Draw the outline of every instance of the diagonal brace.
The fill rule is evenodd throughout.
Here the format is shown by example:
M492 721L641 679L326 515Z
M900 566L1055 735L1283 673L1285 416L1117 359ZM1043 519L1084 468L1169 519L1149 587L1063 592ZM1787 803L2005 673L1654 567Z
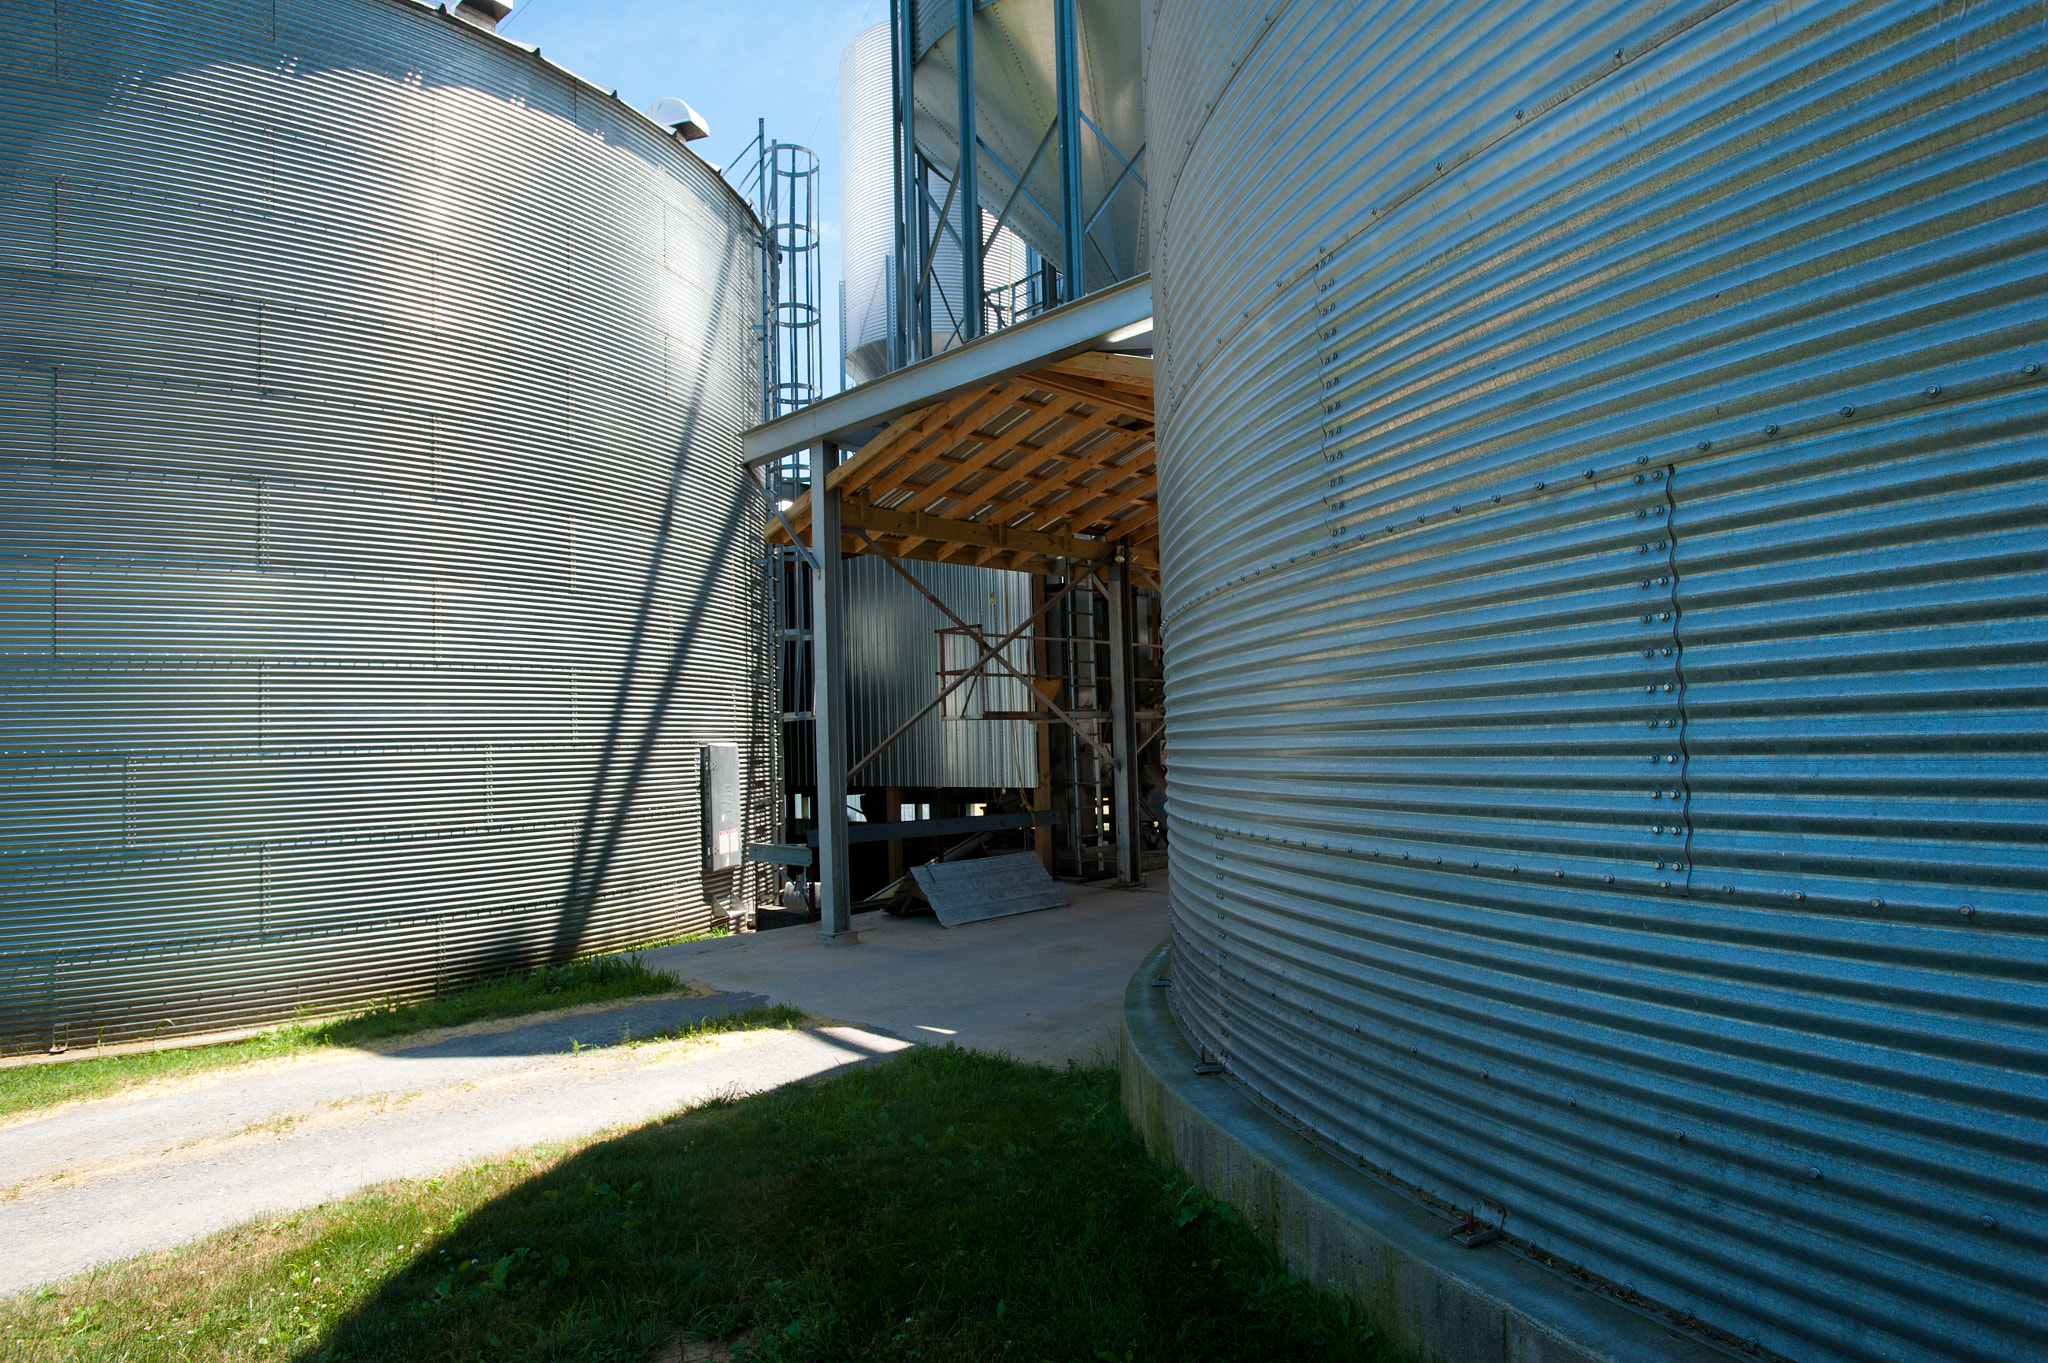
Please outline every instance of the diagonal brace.
M1075 577L1059 592L1052 596L1006 637L990 647L965 671L945 687L938 696L884 739L848 771L849 781L919 721L942 704L946 697L973 676L987 658L996 655L1019 637L1053 606L1086 581L1086 575Z
M1094 748L1101 760L1114 766L1112 758L1095 737L1086 732L1072 715L1031 686L1031 680L998 653L986 654L964 673L971 676L987 661L992 661L1026 685L1027 689L1057 715L1085 742ZM892 567L894 571L941 611L953 624L971 637L981 638L979 630L968 625L937 596L905 570L895 558L881 554L863 529L856 527L856 533Z

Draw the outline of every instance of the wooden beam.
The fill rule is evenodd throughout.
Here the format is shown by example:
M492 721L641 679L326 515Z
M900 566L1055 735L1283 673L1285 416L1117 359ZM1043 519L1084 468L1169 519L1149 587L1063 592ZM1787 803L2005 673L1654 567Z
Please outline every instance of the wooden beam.
M1108 424L1111 413L1101 412L1088 416L1077 416L1061 410L1040 412L1039 417L1061 419L1074 423L1071 428L1041 448L1026 447L1022 442L1050 421L1031 419L1020 422L1002 437L993 438L977 437L987 441L984 447L966 460L947 468L940 478L928 485L917 486L896 479L887 487L876 486L875 491L904 490L927 507L937 498L956 495L957 486L973 474L988 471L998 474L1005 472L988 468L994 461L1013 451L1020 452L1028 458L1074 460L1065 450Z
M1091 488L1073 482L1074 475L1108 467L1105 460L1128 452L1138 445L1150 443L1151 435L1132 432L1139 439L1121 445L1112 438L1090 454L1078 457L1092 462L1066 470L1060 476L1041 478L1021 471L1022 467L1006 471L1018 481L1028 481L1034 485L1027 495L1000 502L982 519L1007 521L1028 511L1036 517L1046 517L1061 514L1058 509L1072 494L1093 492ZM1053 492L1068 494L1052 505L1038 504L1038 500ZM1156 475L1145 475L1134 472L1128 476L1137 476L1149 482L1156 482ZM1132 467L1127 464L1109 471L1116 474Z
M870 477L894 455L908 455L913 436L928 435L941 429L987 399L1000 396L1005 390L1001 384L957 396L949 401L906 414L864 445L854 457L827 474L827 487L847 490Z
M1055 372L1121 386L1137 386L1148 390L1154 387L1155 362L1149 357L1096 352L1085 352L1044 366L1040 372Z
M1141 538L1148 532L1138 514L1155 514L1156 472L1143 472L1151 431L1150 362L1141 357L1090 353L966 393L901 416L849 461L827 474L827 484L849 498L847 511L872 530L906 540L905 555L943 562L971 548L973 560L992 563L1007 555L1014 562L1061 555L1089 561L1106 553L1097 541L1025 528L1011 530L1000 523L1026 514L1035 524L1073 518L1072 504L1100 499L1091 521L1110 520L1125 535ZM1055 392L1061 401L1026 413L999 436L980 436L965 422L978 409L994 417L1005 405L1037 406L1022 396L1033 389ZM944 498L966 503L978 496L958 489L980 474L989 480L981 490L995 506L989 516L973 522L922 511ZM980 447L958 462L915 450L939 435L948 447L971 441ZM786 515L801 533L809 520L810 495L796 498ZM1069 428L1035 449L1023 443L1059 420ZM876 497L907 493L906 505L889 511L872 505ZM1018 534L1054 538L1069 547L1049 548L1014 540ZM907 481L937 463L942 472L923 487ZM1030 485L1026 495L995 500L1004 487L1020 482ZM778 521L766 527L769 541L783 543L789 538ZM1096 411L1081 416L1065 410L1075 399L1092 404ZM1013 453L1021 456L1014 469L995 469L991 465ZM1136 479L1120 492L1107 492L1103 483ZM1115 424L1126 416L1147 422L1139 430ZM1082 455L1069 452L1092 439L1099 443ZM1028 471L1048 463L1056 468L1045 476Z
M914 536L966 546L1028 552L1049 557L1062 557L1093 562L1112 559L1115 547L1110 541L1026 531L1013 531L1001 526L955 520L917 512L890 511L859 503L848 503L843 510L844 524L861 526L872 532L896 536Z
M1001 436L982 436L969 432L959 433L959 439L980 441L981 447L961 460L948 460L935 455L914 467L907 467L902 476L863 489L873 501L873 494L900 490L909 493L912 498L930 500L951 494L955 487L976 473L983 472L996 460L1018 448L1029 435L1065 414L1023 403L1031 412ZM939 463L943 469L941 476L930 484L918 485L906 481L910 475L920 471L927 463Z
M1150 394L1115 388L1101 382L1040 370L1019 380L1024 384L1044 390L1063 393L1098 406L1104 406L1148 422L1155 421L1154 403Z

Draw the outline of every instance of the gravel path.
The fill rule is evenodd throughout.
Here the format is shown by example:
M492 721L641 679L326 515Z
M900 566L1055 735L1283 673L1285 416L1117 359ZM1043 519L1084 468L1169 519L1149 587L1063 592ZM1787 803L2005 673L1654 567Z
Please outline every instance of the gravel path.
M625 1041L768 1002L759 994L725 993L707 997L649 999L457 1033L404 1049L318 1053L154 1095L89 1102L0 1127L0 1240L0 1296L62 1278L92 1266L181 1242L262 1215L316 1205L393 1178L424 1176L522 1145L586 1136L609 1127L639 1123L717 1095L759 1091L901 1050L910 1043L853 1027L723 1034L692 1040L621 1045Z

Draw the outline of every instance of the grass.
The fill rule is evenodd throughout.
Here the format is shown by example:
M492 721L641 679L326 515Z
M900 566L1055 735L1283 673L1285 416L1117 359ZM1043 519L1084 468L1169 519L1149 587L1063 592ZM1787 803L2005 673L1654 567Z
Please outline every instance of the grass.
M252 1225L0 1304L0 1353L49 1360L630 1360L685 1357L676 1334L724 1344L712 1357L778 1363L849 1359L1102 1363L1383 1359L1372 1332L1348 1305L1293 1277L1237 1217L1147 1155L1120 1115L1113 1070L1053 1071L950 1048L922 1049L833 1078L710 1106L582 1148L540 1148L424 1182L393 1184L301 1215Z
M339 1019L311 1024L287 1024L238 1041L0 1068L0 1118L76 1100L107 1097L150 1082L182 1078L329 1047L354 1046L439 1028L676 990L682 985L674 974L645 967L637 955L598 957L568 965L517 972L414 1002L381 1004Z

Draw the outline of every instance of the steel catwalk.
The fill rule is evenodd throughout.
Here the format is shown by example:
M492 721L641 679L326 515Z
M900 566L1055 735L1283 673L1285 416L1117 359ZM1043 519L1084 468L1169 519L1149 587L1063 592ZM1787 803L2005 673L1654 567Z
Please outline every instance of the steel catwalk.
M1505 1228L1507 1249L1742 1353L1826 1362L2048 1358L2048 726L2042 681L2048 656L2048 312L2048 33L2039 4L1791 3L1244 4L1165 0L1146 4L1155 300L1163 330L1160 441L1176 1010L1240 1085L1332 1148L1441 1209Z
M9 1050L246 1026L703 928L752 868L708 873L698 843L698 745L737 742L743 778L767 768L774 718L754 671L760 505L741 469L739 437L758 399L756 227L746 206L668 131L517 43L403 0L96 6L10 5L0 44L10 97L0 145L0 1040ZM757 799L746 836L764 837L772 811Z

